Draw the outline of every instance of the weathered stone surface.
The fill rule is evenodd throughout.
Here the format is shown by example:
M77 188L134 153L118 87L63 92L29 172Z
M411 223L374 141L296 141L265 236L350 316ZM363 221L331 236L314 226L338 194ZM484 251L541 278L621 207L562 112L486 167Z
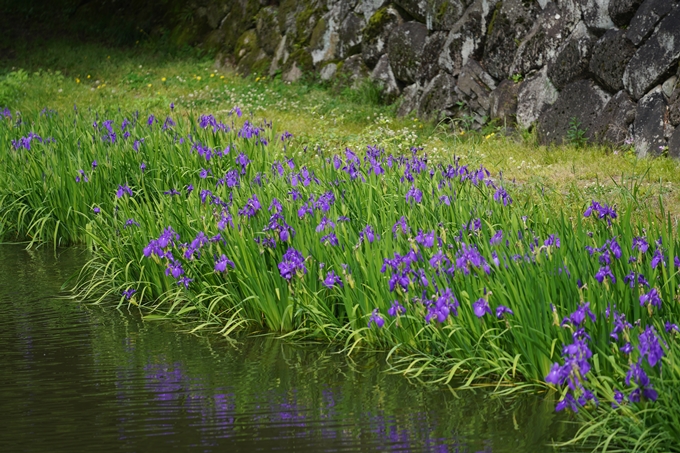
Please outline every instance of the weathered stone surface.
M637 51L628 64L623 76L624 85L634 99L638 99L653 87L664 80L667 76L675 72L675 67L680 59L680 6L676 8L662 20L653 34Z
M382 87L382 93L386 102L391 103L401 94L401 90L391 68L388 55L387 54L382 56L371 73L370 78Z
M435 32L428 36L424 45L419 68L416 75L416 79L423 87L431 80L440 72L439 61L439 55L448 35L446 32Z
M521 84L506 79L500 82L497 88L491 93L490 100L490 119L499 119L510 126L516 122L516 117L518 101L518 95Z
M399 80L408 83L413 83L415 80L427 36L427 29L424 25L417 22L407 22L395 28L390 34L388 41L388 53L390 56L390 61L395 77Z
M540 71L523 82L519 90L517 110L517 122L523 128L529 128L539 117L545 110L557 100L558 94L557 90L547 76L547 66Z
M287 62L290 55L288 54L286 43L287 39L286 35L284 35L278 45L273 58L271 65L269 69L269 75L274 76Z
M665 96L662 92L660 86L658 88L649 93L638 102L635 120L633 124L635 149L639 157L644 157L648 155L659 155L667 144L665 137L665 116L667 106Z
M416 112L418 111L420 104L420 100L423 91L421 85L415 83L404 88L403 93L402 100L398 108L396 113L398 117L404 117L415 111Z
M669 102L669 119L670 123L674 126L680 125L680 87L677 87L674 91L670 97Z
M645 0L639 8L630 23L627 33L627 37L637 46L641 44L643 40L651 34L658 22L668 14L669 14L675 5L675 0Z
M430 82L423 90L419 103L418 116L429 119L437 120L454 115L454 109L458 100L455 90L456 84L455 78L446 72L442 72L430 81Z
M462 17L454 24L450 31L439 59L439 66L456 77L469 58L480 60L483 53L483 46L489 22L499 0L475 0L466 10Z
M290 83L297 82L301 78L303 74L301 69L294 63L293 63L288 70L282 73L282 81Z
M300 47L307 45L311 37L313 30L325 11L325 4L320 0L281 0L279 7L278 15L279 23L279 32L287 36L287 42L288 50L291 54Z
M676 127L669 140L668 141L668 156L675 158L680 158L680 127Z
M665 81L662 85L662 90L668 99L672 96L677 85L678 80L678 76L671 76L670 78Z
M613 92L623 89L623 75L627 65L635 53L636 50L632 43L626 38L626 30L612 29L604 34L597 42L594 47L592 56L589 67L592 74L604 87Z
M548 76L558 90L560 90L573 81L581 78L586 75L593 47L595 43L595 39L593 35L589 33L585 25L581 22L576 28L566 43L559 51L556 60L548 66Z
M520 74L525 75L555 61L558 55L558 51L562 46L565 37L570 35L580 20L581 16L579 5L573 0L563 0L557 4L553 2L548 3L538 17L537 21L519 46L510 70L510 74Z
M395 0L394 3L400 6L415 19L426 24L428 30L450 30L455 23L462 15L470 1L456 0Z
M357 87L361 81L369 76L369 72L360 55L355 55L346 59L338 69L336 74L336 78L341 85L350 85L354 87Z
M539 4L535 2L529 2L522 0L506 0L497 4L489 25L482 60L488 73L497 80L501 80L510 77L510 68L513 62L515 54L520 43L531 29L540 10Z
M488 117L490 109L491 101L490 96L496 85L492 77L486 73L480 64L471 58L461 70L457 82L455 90L460 101L463 101L471 113L475 114L479 119L479 124L483 123L483 117Z
M633 122L635 118L636 106L627 93L622 90L612 97L603 109L591 127L587 132L587 138L593 142L605 144L605 143L622 146L629 135L630 126Z
M569 131L573 126L574 121L578 122L579 129L586 131L591 130L599 114L610 99L609 95L590 80L578 80L565 87L560 93L556 102L538 119L538 134L540 142L544 144L565 142Z
M333 63L328 63L322 68L320 72L320 76L321 80L326 81L332 80L335 75L337 70L337 64Z
M351 6L348 2L339 1L337 2L329 2L327 11L316 24L313 29L309 44L309 50L312 57L312 61L315 66L320 67L326 62L339 59L339 47L341 30L341 26L351 10Z
M358 14L362 14L367 22L377 11L385 6L390 3L389 0L361 0L357 2L354 12Z
M608 9L610 17L617 27L623 27L628 25L639 7L642 4L643 0L610 0Z
M339 31L338 54L339 58L347 58L347 57L361 52L362 32L365 26L365 22L362 16L350 12L340 25Z
M403 19L396 9L390 7L386 7L377 10L370 18L362 33L362 56L365 63L370 67L374 67L379 59L387 50L387 45L389 36L393 29L403 23Z
M613 1L615 2L619 0L579 0L581 8L583 20L589 29L593 30L597 33L601 33L615 26L609 14L609 4Z
M276 52L276 50L281 39L278 26L278 8L271 6L260 9L256 17L256 34L261 47L268 55L273 56Z

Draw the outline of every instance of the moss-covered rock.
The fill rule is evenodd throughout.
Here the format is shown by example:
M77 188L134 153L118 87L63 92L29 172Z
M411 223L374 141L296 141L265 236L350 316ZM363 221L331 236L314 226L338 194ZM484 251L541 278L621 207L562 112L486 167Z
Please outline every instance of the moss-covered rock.
M247 76L252 74L255 75L266 75L271 64L272 59L264 50L257 48L245 54L239 61L237 67L237 72L242 75Z
M247 54L252 53L259 49L258 40L256 32L254 29L251 29L246 31L238 38L234 52L235 57L238 62Z
M396 27L403 23L403 19L397 10L391 7L385 7L379 9L371 16L363 30L362 35L362 56L366 64L370 67L374 67L380 58L387 50L387 43L390 32Z
M281 34L279 33L278 20L278 9L273 6L268 6L260 10L256 17L256 31L259 43L261 47L267 54L271 56L275 54L278 45L281 39Z
M406 83L414 83L420 63L423 50L428 33L425 25L417 22L407 22L395 28L390 34L387 48L391 66L395 76L399 80Z
M220 28L225 32L224 49L227 52L234 52L238 42L239 37L247 30L255 27L256 23L255 18L261 6L259 0L233 0L224 2L226 9L225 15L222 18Z
M484 47L483 61L488 73L498 80L507 79L510 75L510 68L519 45L534 24L540 10L540 6L536 1L516 0L505 0L497 4L487 28L486 43Z
M280 3L278 15L279 30L281 34L287 34L287 44L292 51L304 47L309 44L314 28L323 15L326 10L325 3L318 0L284 0Z

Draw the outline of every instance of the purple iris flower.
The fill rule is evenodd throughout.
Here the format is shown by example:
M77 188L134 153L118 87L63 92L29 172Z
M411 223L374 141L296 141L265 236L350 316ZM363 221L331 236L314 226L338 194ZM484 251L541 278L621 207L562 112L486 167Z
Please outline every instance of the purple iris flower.
M434 246L435 238L435 234L433 230L428 233L424 233L421 229L418 234L415 238L415 241L419 244L425 247L430 248Z
M366 225L359 235L360 241L364 241L365 240L369 242L369 243L373 243L376 237L373 229L371 225Z
M422 201L422 195L423 197L422 191L414 186L413 186L407 191L406 196L406 201L408 202L412 200L413 200L417 203L421 203Z
M132 288L128 288L128 289L123 291L122 294L125 298L127 300L131 299L131 298L136 292L136 290Z
M121 199L124 195L133 196L133 193L130 187L126 185L119 185L116 193L116 197Z
M380 314L378 308L377 308L373 310L369 319L368 325L369 329L373 323L374 324L379 328L383 328L385 321Z
M253 217L257 214L261 208L261 205L258 198L256 194L253 194L251 198L247 201L245 206L239 211L239 215L243 216L247 216L249 219Z
M662 300L656 288L652 288L648 293L640 295L639 299L640 303L640 306L648 305L656 307L658 309L660 309L662 304Z
M638 249L642 254L646 253L649 247L649 245L645 237L634 237L632 243L632 248L633 250Z
M641 358L647 355L647 360L650 366L654 367L657 363L661 364L661 359L664 355L664 352L659 341L656 331L653 326L647 326L645 330L639 336L639 341L638 348Z
M235 263L231 260L226 257L226 255L222 254L219 258L215 257L215 263L214 268L215 272L226 272L227 270L227 266L230 266L232 269L235 268Z
M496 309L496 315L498 319L500 319L506 315L514 315L514 312L509 308L505 306L501 305L499 305Z
M330 270L327 274L325 278L323 279L323 283L327 288L331 288L337 285L341 288L344 286L342 281L338 275L332 270Z
M487 300L485 298L481 298L473 303L473 309L474 313L478 318L482 318L487 313L491 315L492 312Z
M395 237L400 230L402 234L407 234L410 232L410 228L407 224L407 220L404 215L393 225L392 230L393 234Z
M287 280L290 281L295 274L299 271L306 273L307 271L305 264L305 260L302 254L291 246L284 254L281 261L278 266L281 276Z
M338 238L334 232L332 232L327 235L322 237L320 240L322 244L329 244L332 246L338 246L339 244Z
M599 283L603 283L606 277L607 278L608 277L612 283L616 283L616 279L609 266L608 265L600 268L596 274L595 273L595 278Z
M388 308L388 315L393 317L396 316L401 313L402 314L406 312L406 309L399 303L400 302L395 300L392 304L390 308L389 310Z

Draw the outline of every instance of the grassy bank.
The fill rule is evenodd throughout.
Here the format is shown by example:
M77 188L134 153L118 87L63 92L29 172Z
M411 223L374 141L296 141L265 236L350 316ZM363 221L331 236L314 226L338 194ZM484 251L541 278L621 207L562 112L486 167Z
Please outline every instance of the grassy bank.
M62 245L88 243L94 256L80 278L81 295L143 307L148 317L169 316L197 320L228 335L236 329L255 329L346 344L348 351L364 347L391 351L391 360L405 375L445 384L462 376L464 385L494 385L500 392L549 387L557 392L558 408L592 420L581 433L587 445L677 451L677 404L680 363L676 360L678 307L677 163L665 159L639 160L629 151L573 147L538 148L529 133L507 137L491 128L478 133L453 125L434 125L394 117L392 106L381 105L374 87L349 90L307 82L290 86L276 80L240 79L202 59L166 60L145 52L83 47L39 72L38 64L63 49L56 45L21 61L27 72L13 72L3 83L3 100L10 108L0 120L0 234L5 240Z

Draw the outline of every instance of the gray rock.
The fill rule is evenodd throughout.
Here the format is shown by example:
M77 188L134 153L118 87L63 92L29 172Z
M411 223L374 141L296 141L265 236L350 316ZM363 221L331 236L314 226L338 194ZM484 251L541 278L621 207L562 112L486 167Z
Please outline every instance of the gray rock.
M637 51L628 64L623 76L624 85L629 93L637 100L653 87L660 83L669 75L675 72L675 67L680 59L680 7L675 7L660 23L650 38Z
M675 89L677 84L678 78L677 76L671 76L670 78L665 81L662 85L662 90L666 96L666 97L670 98L672 95Z
M337 64L333 63L328 63L322 68L320 72L320 76L321 80L325 81L329 81L335 76L337 69Z
M440 72L439 61L439 55L448 35L446 32L435 32L427 37L422 53L420 65L416 75L416 80L423 86L425 85Z
M437 121L443 118L454 116L458 99L455 91L456 83L455 78L446 72L443 72L433 78L430 82L424 89L419 101L418 116L424 118Z
M581 7L583 19L588 28L598 33L601 33L615 26L609 14L609 4L612 2L616 2L620 0L579 0Z
M592 74L604 87L613 92L623 89L623 75L627 65L635 53L636 50L632 43L626 38L626 30L612 29L604 34L597 42L594 47L592 56L589 67Z
M282 66L286 64L290 55L287 50L286 42L288 38L284 35L276 49L271 65L269 69L269 75L274 76L282 67Z
M635 149L639 157L645 157L648 155L659 155L667 144L665 137L665 116L667 107L665 97L659 86L658 88L647 94L638 102L635 120L633 124Z
M392 71L389 61L388 54L382 56L371 73L369 78L381 86L383 96L386 102L390 103L396 99L401 94L401 90Z
M674 126L680 125L680 87L677 87L672 94L669 99L669 122Z
M516 121L516 117L518 101L518 95L521 85L520 83L516 83L506 79L500 82L496 89L491 93L490 100L490 119L498 119L508 125L513 125Z
M355 8L355 12L363 15L365 20L368 22L371 17L380 9L389 3L389 0L360 0L357 4Z
M285 82L292 83L297 81L301 78L303 74L300 68L294 63L287 71L282 74L282 80Z
M365 24L364 17L350 12L340 25L338 33L338 57L342 59L361 52L362 34Z
M482 56L485 37L490 19L499 0L475 0L466 10L462 17L454 24L450 31L439 58L439 66L456 77L469 58L480 60Z
M336 78L340 85L350 85L355 88L358 87L362 80L369 76L369 71L360 55L353 55L345 60L336 72Z
M279 7L278 16L280 33L287 36L288 50L292 54L296 49L293 48L294 45L305 45L309 42L313 30L322 16L325 6L321 0L307 0L303 1L291 0L282 0Z
M627 93L622 90L612 97L603 109L587 133L587 138L594 142L604 144L611 144L617 146L623 145L628 137L630 126L634 122L636 111L636 106Z
M455 23L463 14L470 1L456 0L395 0L394 3L401 7L410 15L419 22L425 23L429 30L450 30Z
M680 127L676 127L669 140L668 141L668 154L669 156L677 159L680 158Z
M396 9L389 7L378 9L373 15L372 15L362 33L362 56L366 64L370 67L374 67L379 59L387 50L387 45L390 33L395 28L403 23L403 19Z
M627 37L637 46L641 44L643 40L651 34L658 22L668 14L669 14L675 5L675 0L645 0L638 9L628 28Z
M617 27L623 27L628 25L639 7L642 4L643 0L610 0L608 9L610 17Z
M489 32L486 39L482 60L487 71L491 76L498 80L506 79L511 75L510 71L519 43L523 40L534 24L540 10L539 5L535 2L528 2L521 0L506 0L496 5L496 9L488 26Z
M548 66L548 76L558 90L560 90L573 81L583 77L587 74L588 66L595 40L594 36L589 33L585 25L581 22L576 28L564 46L560 49L557 57L555 61Z
M471 58L461 70L457 82L455 90L458 95L459 100L463 102L474 116L480 118L480 125L484 122L483 118L489 116L491 101L490 96L492 91L496 89L496 84L492 77L486 73L480 64Z
M539 117L545 110L557 100L558 92L547 76L547 66L543 69L523 82L519 90L518 96L517 115L517 121L520 127L525 128L529 128Z
M387 47L390 61L394 74L397 79L406 83L413 83L415 80L427 36L427 29L424 25L417 22L407 22L395 28L390 34Z
M415 83L404 88L403 93L402 100L396 112L397 116L402 118L410 114L411 112L418 111L420 104L420 100L423 91L421 85Z
M563 0L558 4L549 2L538 17L533 27L519 46L510 69L510 74L520 74L525 75L555 61L566 36L570 35L580 20L580 6L573 0Z
M277 47L281 39L281 36L278 29L278 19L277 15L278 11L276 7L268 6L259 11L256 17L256 30L258 41L261 47L268 55L273 56L276 52Z
M564 88L560 93L555 103L538 119L538 132L539 140L542 144L561 143L567 140L569 131L577 124L578 128L587 132L591 130L599 114L610 99L609 95L590 80L578 80Z

